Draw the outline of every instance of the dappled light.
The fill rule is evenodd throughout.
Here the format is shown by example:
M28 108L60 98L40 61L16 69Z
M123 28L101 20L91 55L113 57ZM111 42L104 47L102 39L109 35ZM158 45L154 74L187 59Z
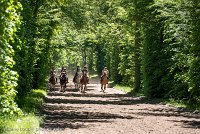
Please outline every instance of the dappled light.
M13 134L21 134L44 133L53 134L57 131L59 133L88 134L92 133L125 134L144 134L148 133L163 134L175 133L179 134L186 133L195 134L200 133L199 119L200 103L200 19L200 0L0 0L0 133ZM29 118L33 119L32 124L27 124L25 120ZM19 124L24 124L18 130ZM37 125L33 125L35 121Z
M69 83L64 93L56 90L52 91L48 93L44 100L45 102L43 105L43 113L45 116L44 121L41 126L41 133L50 132L62 133L73 132L80 132L89 130L93 134L98 128L98 133L104 132L104 130L99 130L98 127L103 125L107 126L107 130L117 130L119 129L125 133L132 133L141 129L146 132L149 132L148 127L143 128L144 122L149 122L147 126L152 125L151 118L157 121L163 127L170 127L171 130L166 128L168 133L177 132L173 129L177 129L181 132L191 132L186 130L183 128L197 129L195 130L190 130L195 133L198 132L197 128L199 128L200 117L199 113L193 114L189 110L181 108L177 108L168 106L163 100L153 100L142 97L138 97L127 94L120 91L109 87L107 93L100 92L100 84L89 84L86 93L80 93L79 91L75 91L75 86ZM158 131L165 132L159 129L161 128L154 126L151 131L156 133ZM127 126L119 125L119 122L120 122ZM141 126L134 125L139 123ZM119 126L116 128L117 123ZM139 122L142 120L143 122Z

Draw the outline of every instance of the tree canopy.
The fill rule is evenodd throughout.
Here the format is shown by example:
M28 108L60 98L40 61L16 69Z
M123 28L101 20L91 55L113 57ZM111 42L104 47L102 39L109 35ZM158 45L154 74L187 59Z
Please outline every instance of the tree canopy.
M200 11L200 3L196 0L113 0L30 0L1 0L0 5L0 69L0 102L0 111L9 114L20 111L17 107L16 102L22 97L29 93L32 88L36 88L44 86L48 77L50 70L64 66L70 69L75 69L76 65L87 66L91 72L101 73L101 69L106 65L110 71L111 79L117 84L124 84L132 87L134 92L143 92L147 97L154 98L171 98L188 102L196 102L191 104L197 104L200 100L200 52L200 27L199 21Z

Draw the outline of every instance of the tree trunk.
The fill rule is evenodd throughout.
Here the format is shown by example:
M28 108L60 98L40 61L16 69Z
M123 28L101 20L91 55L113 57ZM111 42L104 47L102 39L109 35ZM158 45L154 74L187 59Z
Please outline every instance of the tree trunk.
M140 58L139 60L140 56L140 46L141 42L140 37L140 31L139 31L141 26L140 21L136 21L135 30L135 53L134 60L135 68L134 73L135 71L134 86L134 91L138 91L140 90L141 80L140 75L141 77L140 73L141 75L140 70Z

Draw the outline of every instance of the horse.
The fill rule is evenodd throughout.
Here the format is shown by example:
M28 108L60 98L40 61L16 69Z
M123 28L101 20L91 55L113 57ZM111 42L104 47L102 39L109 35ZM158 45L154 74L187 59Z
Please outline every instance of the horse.
M57 82L57 79L55 75L53 73L49 79L49 90L52 91L54 90L54 87Z
M62 73L60 77L60 84L61 88L60 92L64 92L66 88L66 83L67 85L68 78L66 74L67 73Z
M75 85L75 89L78 90L80 87L81 82L80 84L81 75L80 72L77 71L73 79L73 81Z
M81 86L80 91L81 93L85 93L85 92L87 89L88 80L86 72L84 72L80 80Z
M106 85L108 84L108 80L107 73L108 72L104 71L100 81L101 87L101 89L104 93L106 89Z

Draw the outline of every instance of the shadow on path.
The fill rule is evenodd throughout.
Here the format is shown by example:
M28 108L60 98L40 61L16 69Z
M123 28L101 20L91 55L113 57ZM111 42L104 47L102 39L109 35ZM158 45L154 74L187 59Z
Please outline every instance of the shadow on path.
M191 120L193 121L185 120L179 120L181 121L173 120L168 120L170 121L183 123L184 127L183 125L184 128L189 128L200 129L200 121Z
M200 114L196 114L190 113L192 112L184 109L174 108L167 107L169 108L164 109L160 108L154 109L141 109L145 112L137 112L132 114L137 114L143 116L151 116L166 117L175 117L180 119L181 118L183 119L179 120L173 120L175 119L170 120L170 118L167 120L169 121L182 123L182 127L187 128L193 128L195 129L200 128Z
M197 119L200 119L200 114L193 114L190 112L183 109L174 108L170 107L157 107L147 108L136 109L130 105L138 105L139 108L140 104L151 104L160 105L164 103L160 100L148 100L144 98L131 96L127 94L111 94L95 93L89 92L92 90L94 90L95 86L91 86L88 92L90 93L83 94L76 91L71 86L65 93L57 92L49 92L48 95L44 98L43 113L45 117L44 121L41 127L47 129L63 129L68 128L73 129L86 128L92 125L90 123L111 123L118 119L123 119L128 120L144 118L144 120L146 116L173 117L179 117L179 119L167 119L168 121L173 122L178 122L182 123L182 127L187 128L191 128L200 129L200 121ZM115 107L119 107L125 104L124 112L123 110L112 113L106 112L101 109L94 110L92 107L96 105L114 105ZM92 106L90 110L84 109L86 105L82 105L85 104ZM131 109L137 110L131 113ZM108 108L107 106L104 108ZM98 108L98 106L95 107Z
M80 128L87 127L87 123L91 123L102 122L106 123L108 122L112 122L114 118L115 119L132 119L135 117L129 116L124 116L116 114L107 113L101 112L97 112L81 111L82 107L77 107L69 106L65 107L59 106L52 105L54 106L44 105L43 108L43 113L46 115L44 123L40 126L43 128L48 129L66 129L64 128L76 129Z

